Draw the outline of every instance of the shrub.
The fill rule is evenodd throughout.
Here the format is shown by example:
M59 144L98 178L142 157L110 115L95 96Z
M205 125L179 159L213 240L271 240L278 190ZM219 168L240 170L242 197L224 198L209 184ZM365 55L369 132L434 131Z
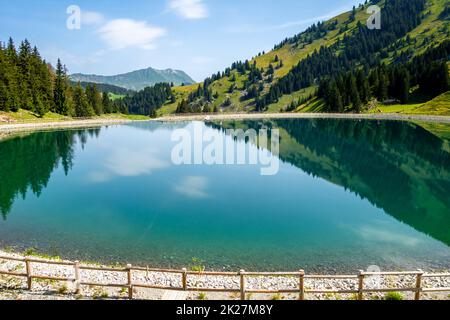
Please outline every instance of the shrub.
M198 297L196 298L199 300L207 300L206 294L204 293L199 293Z
M398 301L400 300L404 300L404 296L401 294L397 292L390 292L385 295L385 300L394 300Z
M68 288L66 284L62 285L62 286L58 288L58 293L61 294L66 294L68 292Z

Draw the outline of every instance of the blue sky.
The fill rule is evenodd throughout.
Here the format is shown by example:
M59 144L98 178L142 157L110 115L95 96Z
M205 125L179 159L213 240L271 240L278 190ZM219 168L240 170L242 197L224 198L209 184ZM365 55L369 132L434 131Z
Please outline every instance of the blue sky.
M82 72L109 75L126 72L151 66L160 69L171 68L184 70L198 81L228 66L234 61L247 59L264 50L268 50L285 38L300 32L316 21L323 20L348 10L361 1L353 0L277 0L135 0L131 1L107 0L48 0L32 1L15 0L2 3L0 10L0 39L4 41L11 35L17 42L25 38L38 47L43 57L54 64L59 56L69 69L70 73ZM73 4L81 8L81 28L72 30L67 28L67 8Z

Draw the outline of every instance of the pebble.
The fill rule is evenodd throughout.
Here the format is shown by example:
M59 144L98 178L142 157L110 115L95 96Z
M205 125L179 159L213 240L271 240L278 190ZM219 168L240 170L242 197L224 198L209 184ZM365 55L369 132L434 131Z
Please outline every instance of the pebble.
M298 289L298 277L277 277L263 276L261 277L246 277L247 288L256 290L260 289L269 290ZM213 276L192 275L188 276L188 287L211 288L239 289L240 281L239 276ZM166 286L173 288L182 287L181 274L139 271L133 271L132 281L139 283ZM399 277L390 276L372 277L365 278L365 288L399 288L414 287L416 280L415 276L407 275ZM326 290L357 290L358 284L358 279L305 279L305 289ZM127 284L127 274L123 272L106 272L86 270L81 270L82 281L107 284ZM61 266L32 263L33 275L38 275L69 278L74 278L74 270L72 266ZM20 298L33 299L35 294L52 291L62 291L64 284L51 281L45 281L33 280L33 292L22 291ZM98 297L107 292L108 296L117 295L118 289L101 289L87 286L83 291L83 296L90 297ZM25 265L21 262L0 260L0 271L25 272ZM423 287L450 287L450 277L442 278L423 278ZM25 279L21 279L7 276L0 276L0 287L10 289L18 286L22 288ZM162 299L160 292L146 290L146 294L137 296L141 299ZM73 282L65 284L68 295L60 297L68 299L75 298L69 293L74 290ZM429 295L423 294L424 298L428 297L449 299L448 292L437 295ZM230 293L217 294L217 299L230 299ZM0 290L0 299L7 299L11 293ZM334 298L332 295L315 295L310 298ZM19 257L18 255L0 252L0 256ZM339 295L334 295L336 299ZM379 298L384 296L379 294ZM190 297L195 298L195 295Z

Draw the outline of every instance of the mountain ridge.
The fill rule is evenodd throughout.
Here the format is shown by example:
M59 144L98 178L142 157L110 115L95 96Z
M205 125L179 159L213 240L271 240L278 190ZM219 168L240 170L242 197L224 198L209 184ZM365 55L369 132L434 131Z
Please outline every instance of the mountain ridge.
M172 83L175 85L180 85L184 84L187 85L195 83L195 82L188 74L181 70L169 69L160 70L150 67L125 73L108 76L93 74L89 74L77 73L70 75L70 80L78 82L88 82L112 85L135 91L139 91L149 86L152 86L158 83Z
M370 15L366 12L369 6L375 4L385 10L386 0L372 0L355 7L352 11L344 12L326 21L315 24L306 30L294 36L287 38L268 52L263 52L245 61L239 61L229 68L208 78L202 83L189 86L173 88L177 103L167 103L160 111L160 115L177 112L205 112L211 111L220 112L251 112L258 111L257 102L271 94L275 95L275 99L268 99L263 111L270 112L291 111L309 112L324 111L324 102L320 99L313 99L317 94L319 79L325 77L317 74L313 75L312 84L290 92L281 92L278 82L289 76L292 70L308 58L324 48L333 48L334 60L344 51L346 38L356 38L360 28L358 24L365 25ZM424 10L419 14L420 20L417 26L410 28L403 34L376 51L376 59L387 65L397 64L399 59L405 59L409 61L444 42L448 37L450 30L447 18L450 5L444 0L426 0ZM411 3L401 0L390 2L408 8ZM187 107L180 108L183 101L187 101ZM362 66L359 59L354 69ZM396 27L392 24L383 26ZM385 13L384 18L390 15ZM341 47L337 48L340 43Z

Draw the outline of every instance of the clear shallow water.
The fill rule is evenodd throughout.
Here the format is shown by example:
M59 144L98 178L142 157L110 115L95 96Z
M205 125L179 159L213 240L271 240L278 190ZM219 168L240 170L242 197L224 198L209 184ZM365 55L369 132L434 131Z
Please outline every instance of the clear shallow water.
M276 176L260 176L260 166L174 166L171 160L171 132L177 128L193 129L193 123L164 124L160 123L143 123L86 130L72 130L34 133L0 142L0 210L4 217L0 224L0 243L20 249L34 247L44 252L71 258L133 263L153 266L178 267L190 266L193 257L201 259L208 269L295 270L302 268L312 271L355 271L375 264L383 268L450 268L450 162L449 143L412 123L338 120L278 120L211 123L202 125L225 134L222 129L237 127L244 128L277 127L281 131L280 170Z

